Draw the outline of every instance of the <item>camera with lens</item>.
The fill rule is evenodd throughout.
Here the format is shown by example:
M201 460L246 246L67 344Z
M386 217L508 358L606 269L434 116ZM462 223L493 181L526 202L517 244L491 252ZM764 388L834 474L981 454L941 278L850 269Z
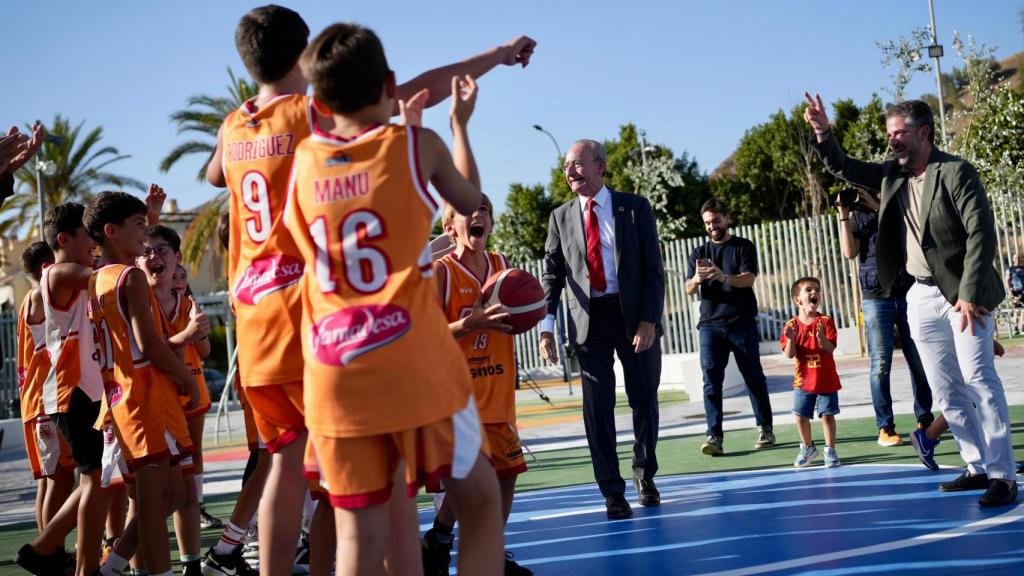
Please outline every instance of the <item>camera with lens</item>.
M851 208L857 203L860 197L858 189L852 187L848 187L841 190L838 197L837 204L842 207Z

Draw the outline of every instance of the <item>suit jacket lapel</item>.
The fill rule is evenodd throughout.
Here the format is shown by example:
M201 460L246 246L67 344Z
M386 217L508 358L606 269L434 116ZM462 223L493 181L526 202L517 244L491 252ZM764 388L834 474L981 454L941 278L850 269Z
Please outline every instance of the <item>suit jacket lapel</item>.
M580 256L582 262L586 262L586 238L584 228L582 211L581 211L578 197L573 199L568 207L568 227L571 237L571 243L578 249Z
M616 271L618 271L622 247L622 243L625 237L624 229L626 222L626 214L621 202L621 195L609 189L609 193L611 200L611 204L615 235L615 261Z
M939 175L941 163L935 158L936 150L934 147L925 172L924 187L922 194L920 219L921 218L922 231L926 230L928 223L928 215L935 196Z

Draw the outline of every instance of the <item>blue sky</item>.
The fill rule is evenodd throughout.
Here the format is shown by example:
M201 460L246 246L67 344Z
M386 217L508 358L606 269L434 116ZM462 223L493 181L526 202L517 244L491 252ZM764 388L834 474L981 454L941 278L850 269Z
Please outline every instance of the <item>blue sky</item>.
M631 121L647 131L648 139L693 156L708 173L732 152L746 129L799 102L805 89L820 92L827 103L843 97L862 103L891 85L890 71L882 68L876 42L894 39L928 23L928 0L863 0L858 2L661 0L563 2L526 0L501 3L462 0L419 2L375 0L360 2L283 2L303 15L314 34L334 21L355 21L374 28L384 41L389 61L401 82L427 69L467 57L523 33L540 42L528 69L501 67L485 76L470 132L485 189L501 209L510 182L546 183L556 159L552 141L530 127L539 123L556 137L564 151L577 138L615 138L620 124ZM166 118L193 94L224 94L228 67L245 74L232 42L236 22L255 2L220 1L118 2L39 1L6 3L0 50L8 68L0 99L0 126L52 119L55 112L105 129L104 142L133 157L112 166L113 171L145 181L157 181L186 208L212 197L216 190L193 178L201 159L184 160L166 175L157 171L162 156L184 139ZM940 41L946 48L943 70L959 64L950 43L953 30L972 34L1003 58L1024 49L1018 16L1024 2L934 0ZM446 103L427 113L425 123L447 137ZM918 75L908 89L909 97L934 91L934 75Z

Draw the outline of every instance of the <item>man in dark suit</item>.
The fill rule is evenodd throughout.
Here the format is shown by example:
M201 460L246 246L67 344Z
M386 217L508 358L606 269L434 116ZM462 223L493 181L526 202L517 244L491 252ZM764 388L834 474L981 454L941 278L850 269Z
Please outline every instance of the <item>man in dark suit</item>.
M968 470L955 480L940 484L940 491L986 490L979 502L983 507L1012 504L1018 498L1007 403L1001 381L995 369L993 345L994 321L990 313L1005 297L1004 285L994 265L998 245L993 214L976 169L967 161L939 150L934 143L934 118L928 104L911 99L888 108L886 126L892 157L881 163L863 162L846 156L833 135L821 98L805 94L809 104L804 117L816 133L815 147L829 171L855 185L881 192L877 244L886 248L875 253L879 283L888 290L905 270L917 280L906 295L908 322L937 405L946 418Z
M664 271L652 208L644 197L611 191L603 183L607 160L602 145L595 141L582 139L569 148L563 169L568 185L579 196L552 211L545 249L545 269L542 278L549 313L541 325L540 354L552 364L558 360L553 326L563 287L568 286L569 341L581 365L584 400L584 421L596 480L605 499L609 519L626 518L633 514L624 496L625 483L619 471L614 416L615 397L614 352L623 366L626 394L633 413L634 444L632 468L640 505L657 507L661 499L653 480L658 468L655 452L659 424L657 396L661 367L660 337L664 296Z

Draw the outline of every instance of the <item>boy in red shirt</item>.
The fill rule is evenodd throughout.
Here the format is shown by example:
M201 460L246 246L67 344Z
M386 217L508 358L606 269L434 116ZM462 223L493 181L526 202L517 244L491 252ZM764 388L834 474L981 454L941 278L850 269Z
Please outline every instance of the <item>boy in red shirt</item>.
M822 423L825 445L824 456L826 468L836 467L841 464L835 450L836 423L835 415L839 413L838 391L841 387L832 353L836 347L837 333L835 325L831 318L818 312L821 296L820 280L813 277L803 277L792 284L791 295L799 310L798 316L786 322L781 340L782 349L786 357L797 359L794 380L794 412L801 441L800 451L794 463L794 467L801 468L810 465L818 453L813 441L810 422L816 409Z

